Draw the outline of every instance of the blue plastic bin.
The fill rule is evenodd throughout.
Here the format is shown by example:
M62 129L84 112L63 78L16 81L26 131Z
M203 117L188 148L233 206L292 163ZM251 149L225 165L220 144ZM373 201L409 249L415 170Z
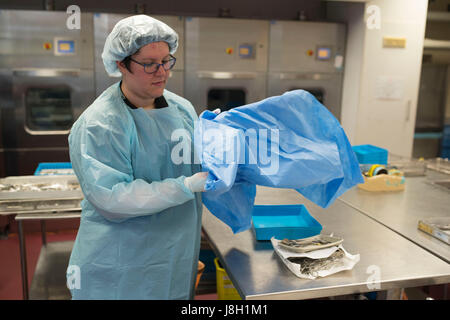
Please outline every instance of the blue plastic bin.
M273 236L277 239L299 239L314 236L320 234L322 227L320 223L311 216L305 206L300 204L301 205L255 205L252 214L253 227L257 240L270 240Z
M446 159L444 158L449 159L450 159L450 147L446 147L441 149L441 153L440 157Z
M368 144L364 145L360 145L354 146L352 148L360 164L382 164L386 165L388 161L388 150L375 146Z
M442 148L450 148L450 125L445 125L444 128L443 133L442 140L441 144Z
M42 162L44 163L40 163L35 171L34 175L41 175L41 171L47 169L72 169L72 165L71 162Z

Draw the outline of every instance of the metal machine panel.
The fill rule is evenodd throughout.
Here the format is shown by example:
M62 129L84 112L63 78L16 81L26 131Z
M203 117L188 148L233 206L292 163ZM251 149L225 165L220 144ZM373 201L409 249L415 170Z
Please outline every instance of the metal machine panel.
M105 42L107 37L115 25L118 21L130 15L116 14L96 13L94 16L94 31L95 53L95 73L96 95L97 97L107 88L115 82L120 81L121 77L111 77L106 73L101 56L103 51ZM184 69L184 18L173 16L162 16L154 15L153 17L165 23L175 30L179 36L179 46L174 56L177 60L175 65L171 72L171 75L167 84L166 88L170 91L182 96L184 92L183 83L183 79L180 80L180 74L182 74Z
M80 24L80 29L69 30L66 25L66 21L69 16L64 12L36 11L8 10L0 10L0 54L2 57L0 60L0 69L21 68L49 68L80 69L93 69L93 37L92 14L86 13L81 13ZM58 51L56 45L58 40L63 40L72 42L74 51L69 54L62 54L64 51Z
M198 18L186 18L186 52L185 97L193 103L198 114L207 109L214 109L220 107L223 111L241 105L261 100L266 98L266 80L268 48L269 22L265 21L236 19Z
M266 72L267 68L269 21L254 20L215 18L186 18L186 70L218 71L235 72Z
M80 29L69 30L66 25L68 15L64 12L21 11L0 11L0 72L1 95L0 102L0 114L2 142L1 146L4 163L2 174L7 176L32 174L40 162L69 162L68 141L68 133L73 123L87 106L93 101L95 93L93 71L93 31L92 14L82 12L80 22Z
M343 57L345 48L345 25L333 23L303 22L295 21L271 21L270 27L269 72L300 72L331 73L342 73L343 65L340 60L339 56Z
M331 111L336 118L340 119L343 74L345 49L345 28L344 24L292 21L271 21L270 26L270 43L269 56L268 95L271 96L283 94L284 92L296 89L303 89L309 91Z

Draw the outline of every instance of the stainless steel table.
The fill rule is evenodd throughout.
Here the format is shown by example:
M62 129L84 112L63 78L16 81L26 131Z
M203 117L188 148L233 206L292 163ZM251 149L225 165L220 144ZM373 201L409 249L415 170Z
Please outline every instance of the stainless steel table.
M450 247L449 245L418 229L418 221L423 218L440 217L450 217L450 189L434 184L431 182L450 179L449 175L444 174L430 170L427 170L427 176L415 177L406 177L405 186L405 190L397 192L370 192L356 188L351 189L339 198L339 200L356 209L367 216L382 224L449 263L450 261Z
M80 218L81 214L81 210L79 211L69 211L63 212L29 213L25 213L17 214L15 218L18 223L19 239L20 249L21 269L22 283L23 299L28 301L29 295L27 265L26 245L24 233L23 226L22 222L30 220L41 220L42 242L43 246L47 246L46 236L45 221L48 220L59 219L63 219Z
M439 284L450 282L450 265L401 236L338 200L327 209L322 209L304 198L294 190L257 187L256 204L305 204L310 212L323 226L323 233L333 233L344 238L344 248L352 254L360 254L360 261L351 271L345 271L323 278L308 280L298 278L288 270L278 257L269 242L256 241L252 229L234 235L229 227L216 218L205 208L203 214L203 226L205 234L242 298L247 299L306 299L402 288ZM379 281L373 281L379 274Z

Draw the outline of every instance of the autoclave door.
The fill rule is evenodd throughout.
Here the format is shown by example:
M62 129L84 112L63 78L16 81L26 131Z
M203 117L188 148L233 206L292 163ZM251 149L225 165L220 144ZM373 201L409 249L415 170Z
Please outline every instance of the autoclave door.
M243 19L211 18L186 18L186 40L185 47L186 51L185 70L185 97L192 102L198 114L204 110L219 107L224 110L244 104L255 102L266 98L267 78L266 80L268 48L269 22Z
M93 100L93 79L91 70L84 71L80 69L49 69L25 68L12 70L12 106L8 108L2 108L2 126L3 142L5 150L5 170L7 175L21 175L32 174L40 162L70 162L68 148L68 134L74 122L82 112Z
M342 74L326 74L279 73L272 73L268 75L268 90L269 96L281 95L285 92L293 90L302 89L307 91L316 97L322 104L328 108L337 119L340 119L340 107L342 79Z
M266 98L266 81L265 74L261 73L239 73L207 72L198 72L193 75L187 75L186 88L187 92L196 93L189 96L190 101L194 106L198 114L207 109L212 110L219 108L224 111Z

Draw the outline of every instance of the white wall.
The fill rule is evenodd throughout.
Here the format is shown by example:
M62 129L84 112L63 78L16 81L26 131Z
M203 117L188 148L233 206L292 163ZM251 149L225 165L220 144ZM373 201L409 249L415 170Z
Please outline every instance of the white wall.
M363 64L364 50L365 26L364 16L365 8L364 3L340 3L329 3L327 10L328 18L338 21L347 23L347 34L345 56L345 69L343 81L343 91L341 113L340 117L342 125L352 145L355 140L357 119L360 96L360 81Z
M347 9L348 36L346 54L346 60L341 117L343 126L350 138L352 144L371 144L386 148L392 153L407 157L412 156L413 139L418 96L423 46L428 0L374 0L365 2L365 8L374 5L379 7L381 15L380 29L369 29L360 21L363 13L363 21L367 20L368 14L355 9L355 3L342 3ZM406 39L406 48L382 48L383 37L398 37ZM385 89L394 89L398 96L393 99L380 98L377 92L380 83L384 83ZM341 19L335 10L336 4L330 3L329 7L334 9L329 11L330 18ZM362 53L362 58L356 55Z

